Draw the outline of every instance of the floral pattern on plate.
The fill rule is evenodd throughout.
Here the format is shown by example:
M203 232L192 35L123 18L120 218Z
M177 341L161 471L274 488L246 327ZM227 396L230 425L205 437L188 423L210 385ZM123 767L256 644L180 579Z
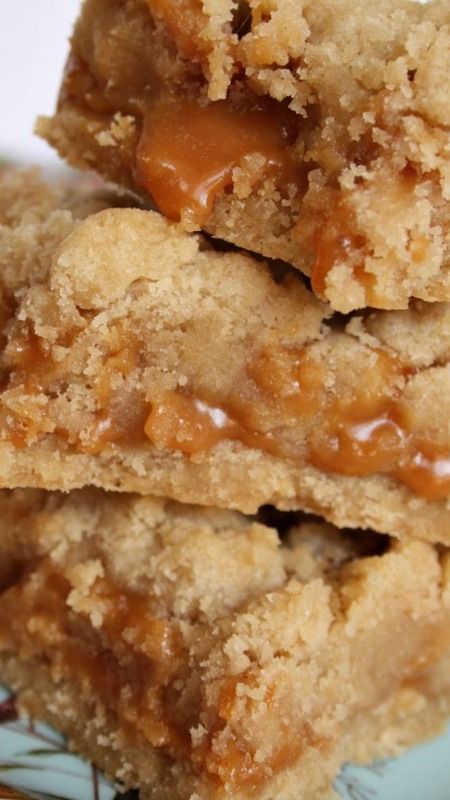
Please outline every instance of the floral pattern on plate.
M46 725L31 723L18 718L14 699L8 691L0 687L0 785L5 785L5 790L0 789L0 800L23 800L20 791L24 791L24 800L137 800L137 792L122 794L93 767L68 752L64 738ZM335 788L341 800L450 800L450 728L445 736L416 748L400 759L393 761L383 761L369 767L360 767L345 765L335 783Z

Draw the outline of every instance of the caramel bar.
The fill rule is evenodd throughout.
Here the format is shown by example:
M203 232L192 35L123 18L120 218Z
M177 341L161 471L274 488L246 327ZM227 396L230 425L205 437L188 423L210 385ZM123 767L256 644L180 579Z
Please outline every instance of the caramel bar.
M432 301L450 300L449 241L450 9L446 0L422 4L408 0L259 0L85 0L72 40L71 51L55 116L39 123L39 132L73 165L97 170L104 176L137 191L172 220L181 220L188 230L203 228L218 237L266 256L283 259L310 276L315 293L342 313L367 306L390 309L407 308L410 298Z
M3 224L0 230L1 315L0 394L0 487L34 487L64 491L92 484L104 489L136 492L252 513L262 504L317 512L336 524L449 543L450 447L450 306L416 303L406 312L380 312L347 320L335 316L304 287L297 274L274 275L266 264L238 253L217 252L203 239L186 233L154 212L131 208L99 208L99 197L71 199L72 204L28 174L10 175L2 181Z
M143 800L221 800L323 798L344 759L363 761L398 752L419 739L437 732L450 712L450 564L448 554L420 541L402 543L377 536L350 537L319 522L293 526L281 543L277 531L233 513L181 506L171 502L84 490L68 496L21 490L0 495L0 678L16 690L22 711L53 723L68 735L73 747L127 786L140 788Z

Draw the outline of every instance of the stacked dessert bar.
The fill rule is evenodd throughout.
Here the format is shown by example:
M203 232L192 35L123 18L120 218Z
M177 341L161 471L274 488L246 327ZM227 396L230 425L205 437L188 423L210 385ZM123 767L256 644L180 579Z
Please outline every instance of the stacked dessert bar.
M342 762L392 755L441 729L450 713L450 8L445 0L422 5L403 0L85 0L75 31L55 117L39 120L39 130L73 166L95 170L121 188L86 191L46 185L35 172L3 174L0 193L1 349L0 426L0 677L16 691L23 712L53 722L68 735L73 747L126 786L140 788L142 800L310 800L326 797Z

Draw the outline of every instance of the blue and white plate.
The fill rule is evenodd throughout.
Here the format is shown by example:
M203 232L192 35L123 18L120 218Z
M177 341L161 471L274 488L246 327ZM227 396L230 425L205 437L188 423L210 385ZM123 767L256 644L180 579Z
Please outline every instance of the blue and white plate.
M118 795L116 789L93 767L68 753L64 738L45 725L33 724L18 720L13 699L6 689L0 689L0 784L24 791L27 796L40 800L124 800L124 794ZM334 786L342 800L450 800L450 728L447 735L416 748L400 759L393 761L384 761L367 768L345 765ZM0 789L0 800L4 797Z

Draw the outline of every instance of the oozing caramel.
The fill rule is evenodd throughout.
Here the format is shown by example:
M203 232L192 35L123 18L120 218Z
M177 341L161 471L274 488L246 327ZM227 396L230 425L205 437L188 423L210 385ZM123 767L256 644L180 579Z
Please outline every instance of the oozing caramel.
M238 438L243 431L222 409L215 408L200 400L173 391L164 393L158 400L152 403L152 409L144 428L146 435L157 447L181 451L187 455L191 455L211 449L224 439L231 439Z
M349 400L326 390L327 369L309 358L307 350L276 349L264 351L248 368L248 373L256 385L251 400L236 393L222 403L218 398L206 400L176 392L168 393L155 404L145 427L146 436L157 446L191 455L211 449L223 440L236 440L249 447L263 450L277 457L294 460L301 455L305 460L323 471L349 476L362 477L378 474L389 475L404 484L417 494L431 500L443 500L450 494L450 451L437 446L410 430L399 390L394 387L404 371L400 363L380 350L371 369L370 383L361 385ZM278 430L267 430L266 409L275 407L279 422ZM295 429L299 420L312 422L302 438L296 439ZM290 428L293 437L284 435Z
M146 436L159 448L177 450L187 455L192 455L210 450L224 440L237 440L247 446L266 450L275 453L277 447L270 434L247 428L231 415L222 407L176 391L165 393L152 403L152 409L144 428Z
M64 362L55 362L35 334L22 334L12 338L7 348L9 370L1 388L9 397L0 419L0 434L20 449L49 433L60 436L70 447L94 456L110 445L145 448L151 443L158 448L181 453L189 457L208 452L224 441L234 441L247 448L261 450L277 458L314 466L320 470L352 477L389 476L410 488L414 493L436 502L450 495L450 449L436 439L432 429L415 428L411 422L409 401L404 400L403 391L412 375L396 359L383 351L366 350L367 367L351 387L342 389L339 382L345 378L345 365L336 371L324 361L313 358L309 346L299 349L275 345L266 348L250 363L238 385L223 392L199 391L194 384L173 391L144 395L135 379L141 367L142 352L138 338L118 323L107 332L102 366L92 381L91 392L98 407L89 414L83 430L65 430L48 412L53 398L57 397L68 381ZM78 348L78 334L74 333L71 347Z
M356 221L353 214L349 211L344 202L339 200L332 210L332 214L321 221L313 236L314 261L311 274L311 282L313 290L319 297L326 298L327 279L329 272L340 263L351 266L355 277L368 288L370 288L370 277L364 272L365 238L356 232ZM359 261L355 262L358 253L360 253ZM299 220L299 228L304 224Z
M344 192L326 188L320 191L322 209L327 209L328 213L314 209L300 216L296 226L296 235L308 248L312 253L314 258L311 273L312 287L317 295L326 300L327 279L330 272L341 263L352 270L354 279L362 285L365 291L367 305L373 305L379 308L385 307L385 299L379 295L376 286L375 275L366 268L368 259L374 252L366 236L361 233L355 211L349 204L349 200ZM394 216L408 205L417 185L417 175L413 169L406 167L395 179L391 178L387 187L383 175L372 178L368 190L378 194L378 201L371 201L381 203L384 197L386 205ZM413 229L408 232L408 241L407 245L411 261L417 266L424 263L430 256L430 239L417 230ZM392 271L404 271L404 265L400 264L394 248L391 248L390 259Z
M300 180L301 174L290 153L290 145L294 138L297 122L294 114L276 104L266 103L258 108L238 110L227 100L203 105L192 101L172 98L161 102L150 108L146 117L137 153L136 168L136 182L151 194L160 211L172 220L180 220L183 213L189 213L197 225L205 223L212 211L215 199L232 184L234 168L243 165L246 158L254 156L262 159L258 180L273 176L284 184Z

